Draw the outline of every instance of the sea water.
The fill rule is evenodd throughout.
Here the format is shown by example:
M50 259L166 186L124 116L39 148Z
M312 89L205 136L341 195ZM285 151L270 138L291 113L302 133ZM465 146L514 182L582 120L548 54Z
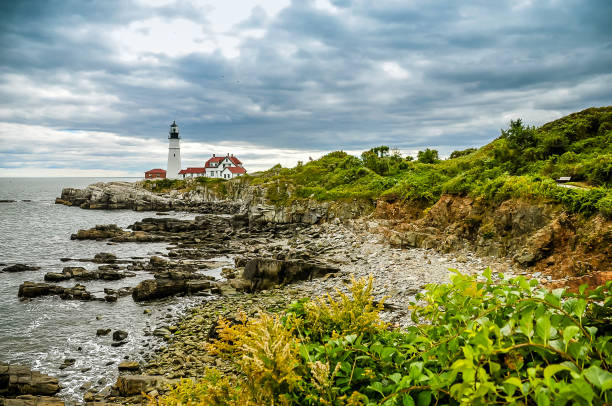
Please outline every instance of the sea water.
M46 272L60 272L64 266L82 266L93 270L99 265L88 262L61 262L60 258L91 258L100 251L116 254L119 260L167 253L167 243L125 243L110 245L104 241L82 241L70 240L70 235L80 229L87 229L99 224L116 224L123 228L146 217L152 217L156 213L125 210L87 210L55 204L54 199L60 196L63 187L81 188L96 182L117 180L134 181L139 179L82 178L0 178L0 200L16 200L0 204L0 268L17 263L40 266L41 270L16 273L0 273L0 361L28 365L34 369L59 378L62 389L59 395L68 400L80 400L90 382L99 388L113 384L118 374L116 365L125 359L140 361L143 355L161 343L149 333L156 328L168 324L169 320L202 299L198 298L175 298L153 303L135 303L131 296L121 297L114 303L94 301L62 300L58 297L43 297L21 302L17 296L19 285L26 281L42 282ZM142 280L151 278L150 274L138 271L137 276L115 281L79 281L96 297L104 297L103 288L117 288L136 285ZM96 330L108 329L128 331L127 344L113 348L111 335L98 337ZM185 219L195 217L188 213L172 213L172 217ZM74 365L60 369L65 359L76 358ZM74 280L58 283L64 286L74 286ZM145 309L152 310L150 315L142 314Z

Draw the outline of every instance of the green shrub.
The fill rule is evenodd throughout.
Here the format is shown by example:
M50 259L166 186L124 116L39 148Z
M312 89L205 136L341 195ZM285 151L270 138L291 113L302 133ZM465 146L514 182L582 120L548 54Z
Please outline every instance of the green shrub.
M235 361L241 373L235 380L209 374L198 384L182 382L166 397L151 400L164 404L256 405L260 404L313 405L482 405L486 404L603 405L612 401L612 375L609 370L612 359L612 281L588 293L571 294L559 289L552 291L537 288L537 281L522 277L506 280L501 274L495 282L487 269L482 277L468 276L453 270L450 284L429 285L412 305L412 319L415 325L402 330L391 330L378 319L379 305L375 305L370 295L371 281L353 282L352 294L315 302L303 301L291 305L283 317L262 315L234 326L221 322L219 341L211 348ZM216 393L227 393L224 399L215 398Z

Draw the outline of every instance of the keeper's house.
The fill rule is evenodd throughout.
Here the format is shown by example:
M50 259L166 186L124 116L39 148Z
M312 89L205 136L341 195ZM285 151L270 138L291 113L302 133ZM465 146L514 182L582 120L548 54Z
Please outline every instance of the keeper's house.
M225 156L217 156L214 154L205 164L205 177L216 178L231 179L246 174L246 170L244 169L240 160L232 154L228 154Z

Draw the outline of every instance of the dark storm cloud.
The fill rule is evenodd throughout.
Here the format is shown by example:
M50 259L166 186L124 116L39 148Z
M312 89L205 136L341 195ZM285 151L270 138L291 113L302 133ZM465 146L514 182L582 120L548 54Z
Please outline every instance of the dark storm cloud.
M481 145L498 136L499 129L521 114L530 123L536 124L594 105L610 104L612 97L612 26L608 20L612 10L610 1L472 2L419 2L331 0L324 8L314 1L295 1L273 15L263 5L252 8L223 32L213 30L212 7L199 8L186 0L154 7L145 2L20 1L0 3L0 122L60 129L100 131L138 138L163 136L169 121L176 118L188 140L206 143L225 141L250 144L262 149L273 147L323 151L339 149L358 150L385 143L408 151L431 146L445 150ZM183 36L174 46L139 43L166 22L169 28L196 30L192 45ZM23 160L29 147L0 144L0 152L17 154ZM226 45L228 36L234 39L234 45Z

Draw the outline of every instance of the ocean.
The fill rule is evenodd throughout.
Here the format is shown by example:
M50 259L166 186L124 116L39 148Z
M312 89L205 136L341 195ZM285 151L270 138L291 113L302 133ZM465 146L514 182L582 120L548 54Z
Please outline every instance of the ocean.
M130 296L120 298L114 303L91 301L62 300L58 297L44 297L21 302L17 297L18 287L25 281L42 282L46 272L60 272L64 266L81 266L95 270L98 265L88 262L61 262L60 258L91 258L98 252L113 252L120 260L167 253L167 243L126 243L110 245L102 241L82 241L70 240L70 235L80 229L87 229L99 224L114 224L125 227L146 217L156 216L153 212L86 210L54 204L63 187L84 187L95 182L119 180L134 181L139 179L83 178L0 178L0 200L16 200L0 204L0 268L17 263L40 266L41 270L16 273L0 273L0 361L28 365L35 369L58 378L63 388L59 396L69 401L79 401L90 383L98 389L113 384L117 377L117 364L125 359L140 361L145 353L162 344L149 333L158 327L164 326L186 309L198 303L202 298L173 298L153 303L135 303ZM96 297L104 297L103 289L133 286L152 275L138 272L137 276L111 282L102 281L80 282ZM107 329L128 331L128 343L120 347L111 347L112 335L96 337L96 329ZM172 213L172 217L187 219L195 217L190 213ZM64 359L76 359L74 365L61 369ZM75 280L58 283L64 286L74 286ZM145 309L151 309L151 315L143 315Z

